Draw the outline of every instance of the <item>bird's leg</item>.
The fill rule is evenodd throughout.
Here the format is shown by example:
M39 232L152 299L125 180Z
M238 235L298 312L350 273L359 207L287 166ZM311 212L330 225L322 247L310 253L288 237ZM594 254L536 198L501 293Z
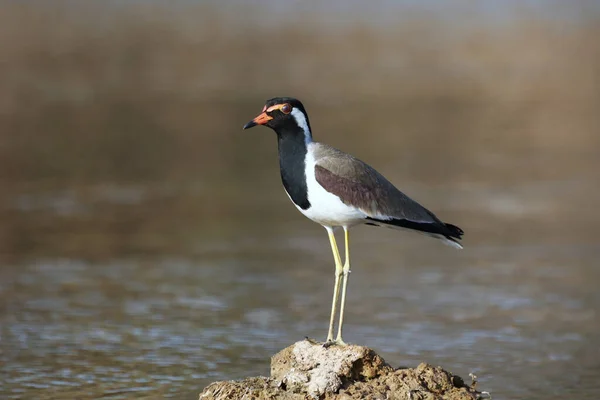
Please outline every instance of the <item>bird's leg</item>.
M350 266L349 243L349 233L348 229L344 226L345 246L345 262L342 271L343 278L341 297L340 314L338 330L337 336L335 340L337 344L345 344L342 338L342 332L345 302L348 279L348 276L350 272Z
M341 278L343 273L343 269L339 252L334 234L332 228L326 227L331 245L335 263L335 278L334 289L330 321L326 342L329 343L333 341L333 332L334 328L335 316L337 312L337 306L339 295L339 291L341 282Z

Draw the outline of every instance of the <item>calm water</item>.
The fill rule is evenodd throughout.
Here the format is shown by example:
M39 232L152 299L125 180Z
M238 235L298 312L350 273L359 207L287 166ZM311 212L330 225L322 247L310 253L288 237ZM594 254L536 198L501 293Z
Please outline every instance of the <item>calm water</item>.
M0 398L154 398L162 396L193 399L210 381L268 374L270 355L306 336L323 340L326 334L333 281L333 263L324 229L304 219L289 202L278 181L273 137L266 136L253 146L265 149L265 160L238 159L235 174L227 172L194 183L106 184L74 189L17 187L6 199L4 213L12 249L0 267ZM596 399L600 397L600 354L598 213L591 213L599 193L595 185L600 164L593 155L581 155L558 175L545 165L559 155L502 153L486 157L474 167L469 160L453 168L452 179L412 175L399 160L385 156L375 165L408 193L466 231L464 251L457 251L427 237L365 226L352 230L353 269L350 280L345 331L345 340L373 347L392 365L416 366L421 360L440 365L468 379L470 371L478 375L481 389L490 391L495 399ZM508 165L513 174L494 175L499 165Z

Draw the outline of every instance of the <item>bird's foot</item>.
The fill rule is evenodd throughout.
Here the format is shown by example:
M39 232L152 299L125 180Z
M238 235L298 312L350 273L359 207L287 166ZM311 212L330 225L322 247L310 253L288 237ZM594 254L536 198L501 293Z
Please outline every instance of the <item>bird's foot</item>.
M322 346L325 348L328 348L332 346L346 346L347 344L340 338L334 340L333 339L329 339L325 342L324 342Z

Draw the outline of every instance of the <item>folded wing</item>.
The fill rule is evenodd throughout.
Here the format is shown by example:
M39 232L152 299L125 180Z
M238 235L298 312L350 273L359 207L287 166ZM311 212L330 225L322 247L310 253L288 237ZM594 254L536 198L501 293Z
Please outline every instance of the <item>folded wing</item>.
M350 155L325 145L319 144L315 167L315 177L318 183L327 191L338 196L345 204L359 209L369 216L364 222L371 225L410 229L436 237L455 247L461 248L457 240L461 239L463 231L455 225L445 223L440 220L431 212L410 198L399 190L384 177L369 165Z

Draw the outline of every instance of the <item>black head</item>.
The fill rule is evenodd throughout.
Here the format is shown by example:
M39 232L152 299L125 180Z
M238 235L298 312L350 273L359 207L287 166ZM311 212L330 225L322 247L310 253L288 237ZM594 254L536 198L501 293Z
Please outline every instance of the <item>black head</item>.
M295 98L287 97L278 97L267 100L263 108L262 113L244 126L243 129L247 129L259 125L264 125L274 130L278 133L287 130L298 130L298 127L308 137L310 137L310 126L307 114L301 102Z

